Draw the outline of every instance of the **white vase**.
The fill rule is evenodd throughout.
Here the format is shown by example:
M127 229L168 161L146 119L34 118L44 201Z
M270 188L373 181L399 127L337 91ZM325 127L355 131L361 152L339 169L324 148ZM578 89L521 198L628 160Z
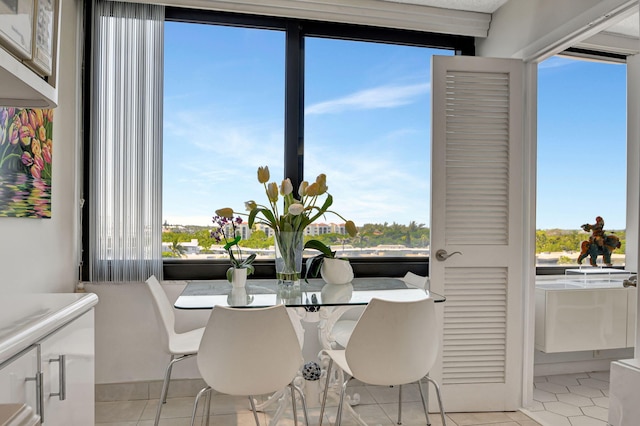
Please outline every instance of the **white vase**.
M247 278L247 269L245 268L233 268L232 275L232 279L231 281L232 287L237 288L244 288L246 284Z
M227 299L228 304L231 306L247 306L250 302L248 298L247 292L245 287L233 287L230 294Z
M354 277L353 269L348 260L335 258L324 258L320 271L321 276L326 283L337 285L350 283Z
M350 301L353 293L353 287L351 283L347 284L342 284L338 285L330 284L326 284L322 287L321 292L321 300L323 304L327 304L346 303Z

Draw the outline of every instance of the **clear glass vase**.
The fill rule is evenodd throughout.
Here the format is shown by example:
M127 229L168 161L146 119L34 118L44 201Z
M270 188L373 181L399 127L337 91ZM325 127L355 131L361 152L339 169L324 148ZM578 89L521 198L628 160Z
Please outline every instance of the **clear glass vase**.
M303 234L301 230L300 232L275 232L275 263L276 275L279 285L288 286L299 285L301 277L302 267L303 239Z

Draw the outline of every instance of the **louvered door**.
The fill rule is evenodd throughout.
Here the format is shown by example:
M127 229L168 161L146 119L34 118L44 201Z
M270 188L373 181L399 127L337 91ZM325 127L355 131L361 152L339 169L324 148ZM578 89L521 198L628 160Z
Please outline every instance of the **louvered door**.
M522 132L522 92L523 64L519 60L459 57L433 57L432 192L430 283L432 291L444 294L447 299L441 308L443 326L442 355L433 375L442 385L447 411L497 411L518 409L521 405L522 385L522 316L521 312L522 278ZM447 260L437 260L437 250L446 250Z

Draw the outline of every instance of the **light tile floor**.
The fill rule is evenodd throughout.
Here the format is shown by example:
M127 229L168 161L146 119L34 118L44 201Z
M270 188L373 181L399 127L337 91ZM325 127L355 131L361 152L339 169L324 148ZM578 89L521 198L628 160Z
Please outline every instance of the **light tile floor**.
M125 426L152 426L158 399L134 399L126 401L96 402L96 425ZM393 426L397 418L397 389L372 386L356 386L350 387L351 392L359 392L361 399L359 404L353 408L369 425ZM246 397L232 397L224 395L216 395L212 398L211 413L211 424L216 426L239 425L253 426L255 423ZM481 425L502 426L540 426L540 424L521 412L484 412L480 413L447 413L447 422L448 426L477 426ZM160 426L178 426L189 425L194 400L193 396L169 398L163 409ZM403 386L402 420L404 426L421 425L426 424L417 386ZM323 424L334 424L336 404L332 402L325 413ZM291 410L288 403L287 408L277 425L293 425ZM275 407L259 414L260 423L265 426L275 413ZM310 424L317 425L320 412L318 407L309 408ZM442 426L439 413L431 413L432 426ZM353 426L357 424L351 416L345 416L342 423L346 426ZM299 425L305 425L301 410L298 406ZM310 406L317 405L309 401ZM200 417L195 424L200 424Z
M536 377L534 379L533 405L523 411L545 426L607 426L609 399L609 371L596 372Z

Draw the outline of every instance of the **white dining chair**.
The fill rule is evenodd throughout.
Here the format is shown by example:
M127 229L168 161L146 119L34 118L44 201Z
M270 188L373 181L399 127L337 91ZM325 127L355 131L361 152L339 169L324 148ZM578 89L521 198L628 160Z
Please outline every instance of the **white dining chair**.
M335 322L330 332L331 340L344 348L348 341L358 319L341 318ZM415 274L408 271L402 279L408 287L425 289L428 285L428 277ZM356 306L352 309L361 309L361 306ZM344 313L350 312L349 310Z
M321 426L325 409L332 367L334 363L341 368L347 377L342 384L335 425L340 426L346 389L350 380L354 378L366 384L389 386L401 385L416 382L419 388L428 426L430 422L427 405L420 380L426 378L435 387L443 425L447 425L439 387L436 381L427 375L434 364L439 350L439 335L433 299L426 298L421 300L407 302L391 301L374 298L369 303L358 320L344 349L326 349L321 352L330 358L327 372L320 417Z
M154 425L158 426L162 408L166 401L173 364L192 357L196 355L204 332L204 327L199 328L183 333L175 333L175 314L172 306L166 294L157 278L153 275L145 281L152 296L154 309L158 318L161 323L161 341L163 349L166 353L170 355L170 359L165 371L162 389L155 416Z
M357 319L339 318L332 327L330 333L330 340L336 343L342 348L346 347L350 337L357 322ZM415 274L409 271L405 275L402 279L408 287L425 289L428 285L429 279L428 277ZM399 426L402 422L402 387L401 384L398 388L398 418L397 423Z
M248 396L250 404L257 426L259 421L253 396L273 393L288 387L290 388L294 424L297 425L296 399L295 392L299 395L303 408L305 423L309 425L307 408L304 394L294 381L304 361L299 339L291 319L284 304L270 307L245 309L217 306L213 308L199 348L197 362L200 373L207 386L197 394L194 404L191 425L194 423L199 401L203 395L207 394L204 417L208 426L211 394L212 390L225 394L239 396Z

